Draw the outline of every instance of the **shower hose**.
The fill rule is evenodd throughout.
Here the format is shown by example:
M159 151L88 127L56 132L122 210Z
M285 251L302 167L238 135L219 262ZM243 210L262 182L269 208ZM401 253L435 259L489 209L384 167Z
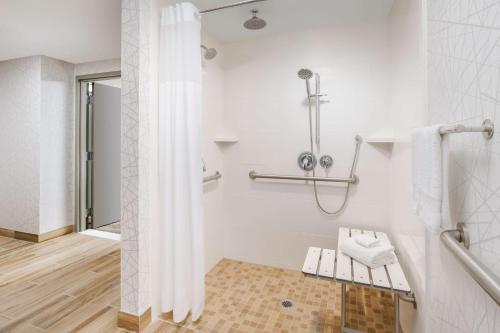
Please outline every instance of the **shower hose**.
M323 207L320 201L317 189L317 185L315 180L313 180L313 184L315 200L320 211L324 214L330 216L337 216L343 212L347 205L349 195L351 183L347 183L343 202L339 208L334 211L329 211ZM355 137L356 143L355 154L353 160L350 171L350 176L351 178L355 177L355 172L358 159L359 155L360 146L362 142L362 138L358 135ZM308 98L309 102L309 123L310 141L310 145L311 153L314 154L313 134L312 123L312 112L311 101L310 97ZM313 177L316 176L315 172L315 168L312 168Z

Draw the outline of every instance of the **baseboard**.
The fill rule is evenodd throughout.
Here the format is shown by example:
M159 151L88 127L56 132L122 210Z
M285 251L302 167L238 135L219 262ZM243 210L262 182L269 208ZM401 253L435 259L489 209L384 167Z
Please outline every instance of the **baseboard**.
M150 323L151 321L151 306L144 313L139 316L120 311L118 314L118 327L128 330L138 332L143 332Z
M0 228L0 236L8 237L11 238L15 238L15 231L8 229Z
M75 226L69 225L49 232L43 233L39 235L35 234L0 228L0 236L9 237L21 240L37 243L43 242L48 240L68 234L73 232Z

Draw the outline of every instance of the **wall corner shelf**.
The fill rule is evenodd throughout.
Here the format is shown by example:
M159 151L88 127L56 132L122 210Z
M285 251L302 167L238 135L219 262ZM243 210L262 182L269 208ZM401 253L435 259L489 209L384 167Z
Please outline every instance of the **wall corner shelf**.
M220 144L227 143L237 143L239 140L239 138L235 136L217 136L214 138L214 142L217 143L222 143Z
M393 144L396 142L396 138L392 136L372 136L366 138L365 141L370 144Z

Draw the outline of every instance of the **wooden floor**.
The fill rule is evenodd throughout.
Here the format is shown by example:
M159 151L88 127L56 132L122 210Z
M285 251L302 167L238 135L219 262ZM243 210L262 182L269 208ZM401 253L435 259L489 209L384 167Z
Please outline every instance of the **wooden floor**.
M116 319L120 304L120 257L119 242L78 234L72 234L42 243L36 244L4 237L0 237L0 332L124 332L116 327Z

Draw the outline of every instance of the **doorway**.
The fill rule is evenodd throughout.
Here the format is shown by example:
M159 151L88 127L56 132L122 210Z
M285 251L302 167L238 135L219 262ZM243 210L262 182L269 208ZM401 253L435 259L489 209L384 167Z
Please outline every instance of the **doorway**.
M95 230L105 233L120 234L121 203L120 198L121 176L121 82L119 73L114 74L77 78L79 95L78 102L79 115L78 120L78 167L77 171L79 188L77 202L78 211L77 222L77 231L88 231Z

